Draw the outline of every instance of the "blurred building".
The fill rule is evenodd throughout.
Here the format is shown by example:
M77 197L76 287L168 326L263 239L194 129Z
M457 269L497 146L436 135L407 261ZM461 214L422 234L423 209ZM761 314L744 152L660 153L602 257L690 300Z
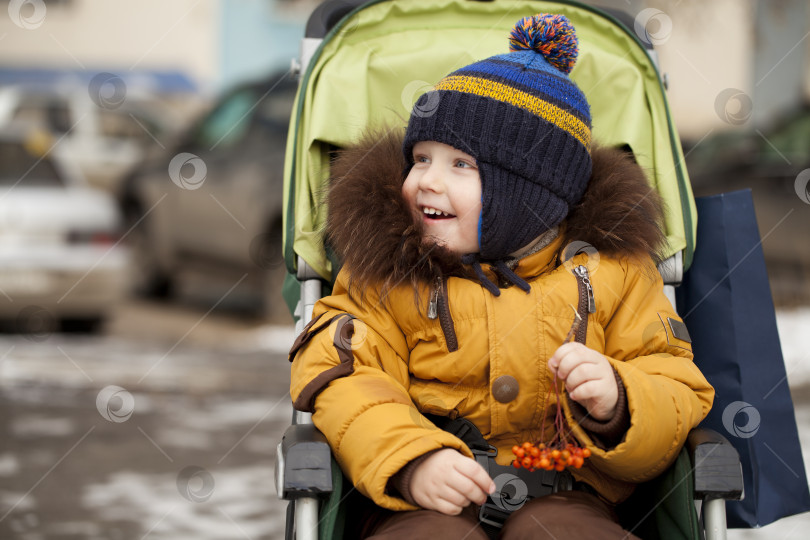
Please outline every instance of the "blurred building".
M682 0L675 2L660 0L595 0L596 4L628 11L635 19L635 31L642 39L645 35L655 46L668 79L668 94L672 111L683 139L698 141L712 131L720 130L765 128L780 117L810 100L810 11L807 0Z
M136 2L111 2L104 0L9 0L3 3L7 9L0 13L0 85L20 84L57 86L86 85L97 73L110 73L124 81L127 93L181 97L175 104L192 108L197 104L196 98L205 99L242 80L261 77L280 68L286 68L297 51L305 20L314 3L310 1L268 0L143 0Z
M74 76L108 72L122 78L131 92L189 93L206 97L243 79L254 78L287 66L297 51L305 20L319 0L142 0L138 2L111 2L104 0L6 0L7 13L0 13L0 85L29 80L51 84ZM806 0L685 0L675 3L658 0L595 0L597 4L621 8L635 17L637 32L644 32L655 44L669 78L672 110L684 138L698 140L711 130L746 128L741 123L729 123L724 115L737 113L759 127L810 97L809 41L810 15Z

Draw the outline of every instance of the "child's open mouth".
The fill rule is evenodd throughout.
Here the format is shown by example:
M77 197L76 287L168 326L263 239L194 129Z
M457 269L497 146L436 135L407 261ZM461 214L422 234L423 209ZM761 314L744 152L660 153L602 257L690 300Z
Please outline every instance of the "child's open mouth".
M455 216L449 213L430 207L422 207L422 213L425 218L429 220L438 220L454 218Z

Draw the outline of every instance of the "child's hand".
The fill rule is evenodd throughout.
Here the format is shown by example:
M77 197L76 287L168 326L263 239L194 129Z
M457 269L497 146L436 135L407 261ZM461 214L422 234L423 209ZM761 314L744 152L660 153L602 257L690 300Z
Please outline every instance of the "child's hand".
M495 484L486 471L474 460L463 455L454 449L446 448L432 454L415 469L410 484L410 495L421 508L438 511L448 515L457 515L472 502L482 505L486 500L487 494L495 491Z
M618 399L618 388L612 367L605 356L577 342L565 343L558 348L548 362L548 366L557 377L565 382L565 387L570 398L585 407L593 418L600 421L606 421L612 418L616 410Z

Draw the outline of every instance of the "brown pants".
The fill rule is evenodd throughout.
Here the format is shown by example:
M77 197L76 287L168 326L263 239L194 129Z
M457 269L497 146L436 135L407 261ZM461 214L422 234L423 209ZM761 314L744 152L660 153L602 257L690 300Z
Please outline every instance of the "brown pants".
M573 540L624 539L639 540L634 535L622 529L612 508L596 496L580 491L567 491L531 500L509 517L501 531L499 538L507 540L536 539ZM435 511L423 510L407 512L389 512L381 509L374 515L368 515L363 532L358 532L356 537L372 540L412 540L424 538L455 540L488 540L488 536L477 522L477 507L469 506L458 516L448 516Z

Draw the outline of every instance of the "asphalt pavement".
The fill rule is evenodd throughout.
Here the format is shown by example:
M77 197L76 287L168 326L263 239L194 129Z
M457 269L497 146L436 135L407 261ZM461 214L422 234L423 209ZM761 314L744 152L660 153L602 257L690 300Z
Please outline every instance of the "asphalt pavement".
M276 498L273 478L275 447L291 417L286 354L293 336L293 327L260 325L257 321L185 307L131 301L119 308L102 336L60 334L0 335L0 538L45 539L275 539L283 538L284 504Z
M208 311L207 304L183 305L130 301L118 307L103 333L96 335L45 333L26 335L0 334L0 539L47 540L241 539L276 540L283 538L285 504L276 497L273 478L275 448L292 415L288 391L289 367L285 354L295 335L291 325L268 325L234 312ZM802 340L783 342L806 464L810 462L810 365ZM776 539L799 540L810 527L810 513L781 520L760 530L728 531L732 540ZM780 332L797 337L810 321L810 309L780 319Z

